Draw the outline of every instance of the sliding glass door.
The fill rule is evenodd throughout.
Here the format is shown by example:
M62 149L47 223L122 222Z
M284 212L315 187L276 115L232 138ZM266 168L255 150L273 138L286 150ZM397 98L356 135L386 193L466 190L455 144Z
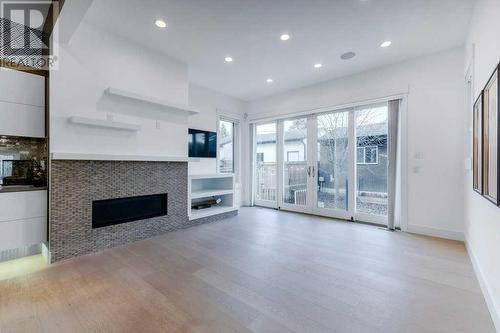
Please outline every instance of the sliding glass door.
M388 206L388 107L385 103L311 115L302 117L278 120L270 123L255 125L255 139L255 203L259 205L344 219L354 220L386 225Z
M369 106L356 110L355 115L356 155L355 171L356 177L356 196L355 219L358 220L380 224L387 224L388 202L388 111L387 104Z
M290 210L302 212L309 212L311 200L311 182L310 177L312 173L312 169L309 162L309 153L308 142L310 121L306 116L301 118L287 119L279 122L281 129L281 142L280 146L282 151L280 164L282 197L280 208Z
M255 140L255 152L254 159L255 163L254 176L254 184L255 202L257 205L276 208L277 206L277 160L277 122L272 122L270 123L256 125L254 134Z
M350 167L352 159L351 149L352 141L350 137L350 126L352 114L348 111L334 112L321 114L316 117L316 137L317 149L314 159L317 171L317 179L316 200L314 211L319 214L345 219L349 219L352 215L349 210L350 190L349 186L350 182Z

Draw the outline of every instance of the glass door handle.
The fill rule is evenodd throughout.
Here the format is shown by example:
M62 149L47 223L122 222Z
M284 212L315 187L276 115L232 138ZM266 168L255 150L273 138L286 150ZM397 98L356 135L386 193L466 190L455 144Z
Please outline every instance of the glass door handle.
M312 177L315 178L315 166L312 166Z
M311 175L311 167L310 165L307 169L307 172L309 178Z

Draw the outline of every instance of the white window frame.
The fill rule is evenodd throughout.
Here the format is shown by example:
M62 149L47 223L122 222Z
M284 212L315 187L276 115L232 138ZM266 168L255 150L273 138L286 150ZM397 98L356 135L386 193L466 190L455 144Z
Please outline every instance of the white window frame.
M356 153L356 163L359 165L378 165L379 163L379 147L377 146L367 146L359 147L358 145ZM376 161L374 162L366 162L366 148L375 148L376 150ZM359 161L357 158L359 149L362 149L363 151L363 161Z
M218 173L235 173L235 168L236 170L235 163L235 130L236 126L234 122L225 120L226 119L219 119L218 125L217 142L217 161ZM221 167L222 157L220 153L221 143L221 135L220 131L222 122L226 123L231 124L231 134L232 138L231 139L232 149L231 154L232 168L231 172L222 172Z
M217 163L216 167L217 173L220 173L220 158L219 153L220 131L220 122L222 121L229 122L233 123L233 173L235 176L235 181L238 182L240 181L240 177L241 163L240 159L241 153L241 120L239 115L229 113L218 110L217 111Z

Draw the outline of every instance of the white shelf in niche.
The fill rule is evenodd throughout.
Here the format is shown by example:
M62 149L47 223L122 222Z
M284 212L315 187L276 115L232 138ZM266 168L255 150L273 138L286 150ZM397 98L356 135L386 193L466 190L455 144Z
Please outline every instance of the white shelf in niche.
M201 112L196 108L191 106L172 103L167 101L152 97L146 96L123 90L110 87L104 90L107 95L130 99L141 102L146 103L153 104L164 108L166 112L180 113L184 113L189 116L198 114Z
M83 125L88 126L105 128L118 130L131 131L137 131L141 129L140 125L136 124L120 122L109 120L95 118L91 118L76 116L72 116L68 118L72 124Z
M190 220L195 220L200 218L212 216L221 214L233 211L237 211L238 209L237 207L223 206L217 206L213 207L199 210L191 210L191 213L189 217Z
M234 194L232 189L230 190L196 190L192 191L191 195L191 199L196 199L209 197L226 195L230 194Z
M212 216L238 210L238 208L235 204L234 195L234 174L209 174L205 175L192 175L189 177L188 188L188 215L190 220L193 220L210 216ZM198 210L191 208L192 204L209 198L216 198L221 199L221 203L212 207Z

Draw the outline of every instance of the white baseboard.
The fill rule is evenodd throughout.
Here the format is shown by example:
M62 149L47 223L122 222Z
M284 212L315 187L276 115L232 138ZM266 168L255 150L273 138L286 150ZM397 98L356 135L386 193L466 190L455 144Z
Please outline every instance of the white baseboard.
M500 332L500 307L496 304L494 299L490 291L491 289L488 283L483 274L479 263L466 238L465 242L467 251L471 260L477 278L488 308L497 332Z
M423 226L409 225L406 231L406 232L424 235L442 238L460 241L465 241L465 238L463 232L459 232L455 231L440 229L428 227Z
M47 264L50 264L51 262L51 254L49 250L48 245L46 242L44 242L41 247L42 249L42 255Z

